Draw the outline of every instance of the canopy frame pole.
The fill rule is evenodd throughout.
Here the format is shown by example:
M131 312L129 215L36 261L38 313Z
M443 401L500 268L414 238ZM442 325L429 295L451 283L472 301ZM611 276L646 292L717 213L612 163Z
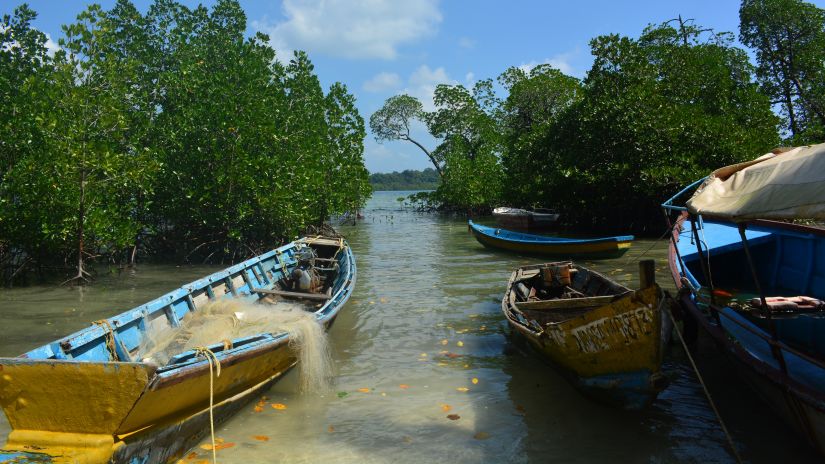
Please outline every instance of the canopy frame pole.
M746 234L746 223L738 223L738 230L742 241L743 247L751 273L754 284L759 295L760 301L762 305L763 312L766 316L771 335L772 343L770 343L772 353L774 357L778 362L783 373L787 374L787 368L783 353L777 344L778 340L778 335L775 322L772 316L771 311L767 304L766 298L759 279L750 251Z
M701 242L696 225L697 225L695 218L692 214L690 218L692 232L696 246L703 276L708 285L710 292L711 307L716 308L716 299L714 285L710 277L709 262L706 261L704 253L702 249ZM712 312L717 323L720 323L719 317L715 309Z

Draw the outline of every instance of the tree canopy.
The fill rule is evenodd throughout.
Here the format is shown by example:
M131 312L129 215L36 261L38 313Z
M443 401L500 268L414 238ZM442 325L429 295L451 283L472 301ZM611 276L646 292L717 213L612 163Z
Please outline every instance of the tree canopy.
M363 160L364 123L346 86L335 82L325 93L305 52L296 52L292 59L278 61L266 35L245 38L247 19L237 0L220 0L210 9L201 6L191 9L173 0L156 0L143 15L127 0L119 0L110 11L94 5L79 14L75 23L65 26L59 52L52 57L46 53L45 36L30 26L35 13L24 5L3 18L0 51L0 151L0 242L4 267L14 273L25 262L31 267L71 262L80 280L88 276L83 261L95 258L118 262L134 260L136 254L185 260L234 261L277 244L331 215L359 207L371 193Z

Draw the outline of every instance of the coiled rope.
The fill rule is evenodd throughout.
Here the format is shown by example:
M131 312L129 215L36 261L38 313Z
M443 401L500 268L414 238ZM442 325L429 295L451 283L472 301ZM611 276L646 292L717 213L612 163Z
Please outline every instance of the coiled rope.
M214 377L220 377L221 365L215 354L209 348L200 346L195 348L196 356L201 356L205 357L209 364L210 378L209 412L210 421L211 443L212 444L213 464L217 464L216 453L216 444L214 430L213 403L214 399ZM213 362L217 372L213 375Z

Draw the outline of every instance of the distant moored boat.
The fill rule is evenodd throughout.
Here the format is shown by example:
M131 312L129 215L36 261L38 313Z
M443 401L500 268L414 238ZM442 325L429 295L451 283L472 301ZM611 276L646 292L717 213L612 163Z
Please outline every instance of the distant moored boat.
M493 210L493 214L499 226L504 228L528 231L537 231L550 229L556 224L559 218L559 214L551 210L542 208L528 209L513 208L507 207L498 207Z

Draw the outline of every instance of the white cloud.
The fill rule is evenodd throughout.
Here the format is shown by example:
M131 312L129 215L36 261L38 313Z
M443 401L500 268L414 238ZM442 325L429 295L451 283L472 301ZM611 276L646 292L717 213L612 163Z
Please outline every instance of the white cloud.
M576 68L571 64L571 60L580 54L579 49L577 49L569 52L558 54L550 58L547 58L542 61L533 60L527 63L524 63L517 67L528 73L535 67L542 64L548 64L565 74L575 76L580 74Z
M422 65L413 72L408 81L409 85L403 92L417 98L422 104L426 111L433 111L435 108L433 102L433 97L435 89L438 84L447 84L454 85L458 83L456 80L450 78L443 67L432 69L426 65Z
M47 52L48 55L53 57L58 50L60 50L60 46L57 43L53 41L48 33L45 33L46 39L47 39L45 45Z
M401 84L401 80L398 74L394 73L381 72L370 79L363 84L364 91L373 92L381 92L398 88Z
M278 50L281 57L291 56L291 50L299 49L331 56L355 59L394 59L398 54L398 46L412 43L435 33L442 16L438 8L438 0L411 0L400 2L389 0L370 0L359 2L343 0L283 0L284 21L271 23L266 20L252 22L253 28L269 35L273 46Z
M458 43L461 48L469 49L473 49L476 45L476 41L470 38L466 37L461 37Z

